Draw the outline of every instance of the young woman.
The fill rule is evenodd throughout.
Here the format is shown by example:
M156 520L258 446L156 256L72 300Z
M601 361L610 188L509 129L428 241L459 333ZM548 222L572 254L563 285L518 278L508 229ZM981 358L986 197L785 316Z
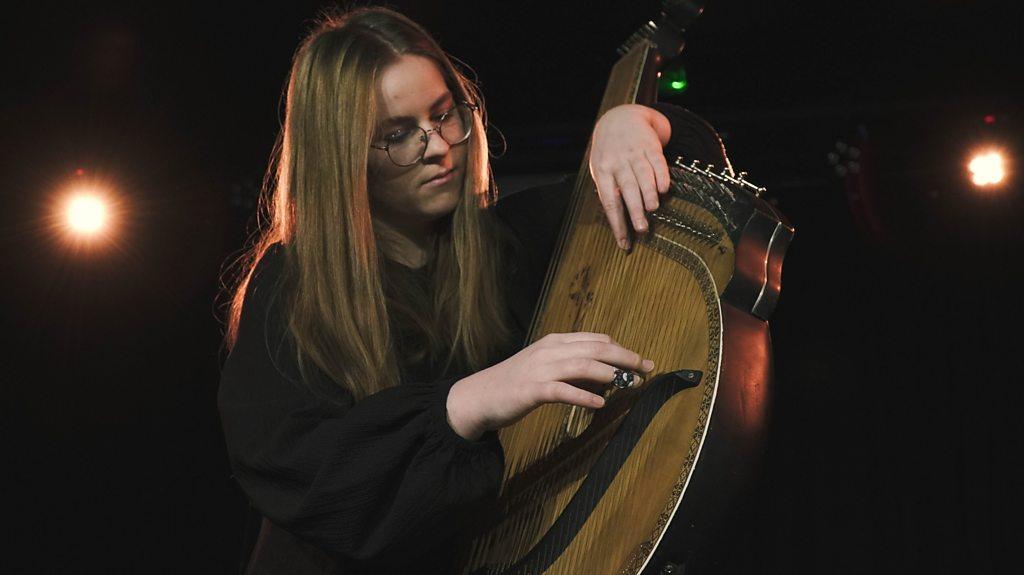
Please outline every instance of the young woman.
M270 218L245 259L230 309L219 403L232 468L260 523L258 538L245 550L249 573L275 573L448 572L454 538L465 515L499 492L504 458L495 431L514 422L543 403L554 402L598 408L617 370L650 371L653 364L598 333L549 334L519 352L561 214L541 213L540 202L567 195L566 186L520 194L497 203L489 171L483 99L424 29L393 11L371 7L326 17L299 47L290 73L285 121L265 199ZM603 115L593 133L591 168L615 235L627 246L627 219L638 232L646 229L645 212L656 208L669 183L663 148L686 113L667 107L620 106ZM534 227L517 234L515 222L527 222Z

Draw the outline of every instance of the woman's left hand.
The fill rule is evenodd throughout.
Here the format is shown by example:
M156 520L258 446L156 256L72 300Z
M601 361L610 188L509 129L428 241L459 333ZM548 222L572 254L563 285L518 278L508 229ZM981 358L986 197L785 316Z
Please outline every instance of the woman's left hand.
M628 104L611 108L601 116L594 129L589 165L602 204L617 242L622 249L629 249L629 236L626 218L626 212L637 233L646 233L648 226L645 212L655 211L659 205L659 195L668 191L670 183L668 165L663 153L663 146L668 142L671 130L668 119L658 111L642 105Z

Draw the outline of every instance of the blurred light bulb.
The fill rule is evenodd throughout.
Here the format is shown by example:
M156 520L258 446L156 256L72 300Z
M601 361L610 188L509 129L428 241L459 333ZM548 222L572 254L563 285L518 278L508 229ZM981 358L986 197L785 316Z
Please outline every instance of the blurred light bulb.
M80 235L93 235L103 229L107 222L107 207L104 201L95 195L80 193L71 198L68 202L66 210L66 221L69 228L74 232Z
M1001 183L1005 177L1004 158L999 152L993 151L974 155L967 167L971 174L971 181L977 186L981 187L992 186Z

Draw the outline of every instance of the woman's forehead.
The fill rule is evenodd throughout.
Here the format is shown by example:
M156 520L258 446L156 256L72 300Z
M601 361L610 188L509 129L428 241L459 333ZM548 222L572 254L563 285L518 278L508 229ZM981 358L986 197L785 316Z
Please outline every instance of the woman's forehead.
M386 67L382 71L378 85L378 115L382 120L404 117L415 117L427 114L436 106L444 104L450 95L448 87L437 64L431 59L416 55L404 55Z

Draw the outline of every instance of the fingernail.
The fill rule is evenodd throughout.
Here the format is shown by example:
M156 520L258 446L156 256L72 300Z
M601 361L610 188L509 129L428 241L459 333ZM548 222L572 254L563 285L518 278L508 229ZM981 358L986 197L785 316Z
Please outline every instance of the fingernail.
M655 365L653 361L649 359L645 359L642 363L644 371L650 371L654 368L654 364Z
M629 248L629 242L627 239L623 238L618 240L618 244L620 248L624 250L628 250Z
M598 396L593 399L593 403L596 407L600 407L604 406L606 400L602 397Z

